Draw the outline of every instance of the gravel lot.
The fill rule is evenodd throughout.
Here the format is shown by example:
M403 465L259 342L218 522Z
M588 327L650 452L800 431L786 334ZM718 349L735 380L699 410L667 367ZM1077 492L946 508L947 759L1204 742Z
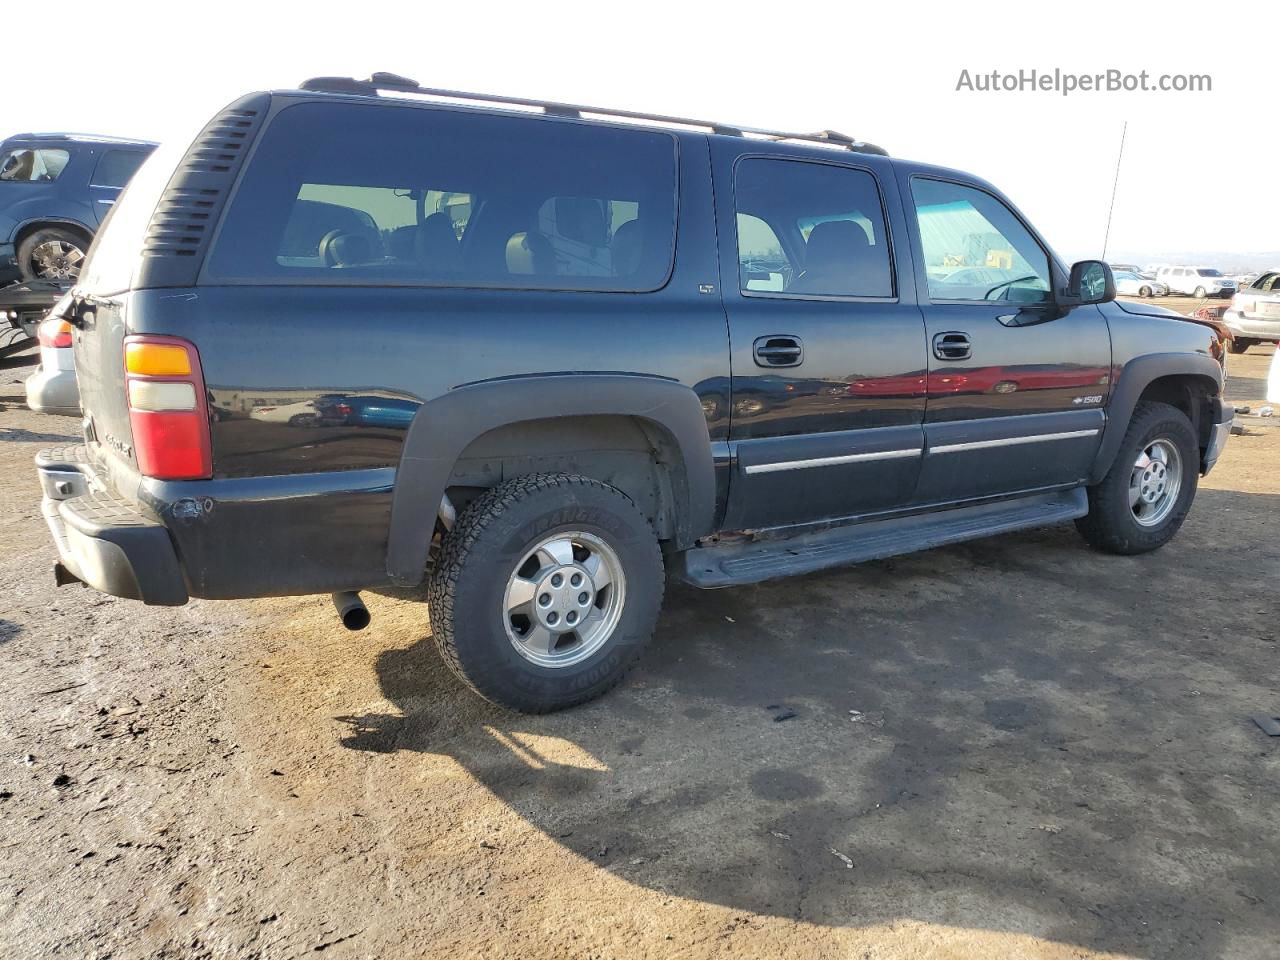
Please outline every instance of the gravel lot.
M1156 555L1122 559L1091 552L1068 526L775 583L710 593L672 587L654 646L630 679L601 703L534 719L500 712L459 687L435 655L423 605L402 598L370 597L374 626L360 635L342 632L325 597L193 604L171 611L52 585L53 550L41 518L31 457L75 425L23 407L20 367L0 369L0 957L33 957L642 958L1275 957L1280 941L1280 750L1249 721L1251 713L1278 713L1276 596L1280 568L1280 420L1245 416L1178 539ZM1258 406L1270 347L1230 359L1229 397Z

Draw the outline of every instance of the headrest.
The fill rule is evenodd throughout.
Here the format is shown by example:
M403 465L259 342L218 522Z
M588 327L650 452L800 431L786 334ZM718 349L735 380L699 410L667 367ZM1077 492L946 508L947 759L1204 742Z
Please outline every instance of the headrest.
M564 238L595 247L604 246L607 240L607 226L601 201L589 198L569 197L562 197L554 199L556 232Z
M420 263L428 268L430 273L447 272L458 272L461 268L461 252L452 221L446 212L437 212L427 217L417 229L415 240L415 257Z
M555 258L554 249L546 236L536 231L514 233L506 244L506 261L508 273L525 275L555 275Z
M870 243L862 226L851 220L835 220L822 222L814 226L807 241L806 270L810 271L839 265L851 266L861 254L869 249Z
M638 270L640 264L643 234L643 230L639 219L633 219L623 224L614 232L610 247L613 271L616 276L625 276L633 274Z

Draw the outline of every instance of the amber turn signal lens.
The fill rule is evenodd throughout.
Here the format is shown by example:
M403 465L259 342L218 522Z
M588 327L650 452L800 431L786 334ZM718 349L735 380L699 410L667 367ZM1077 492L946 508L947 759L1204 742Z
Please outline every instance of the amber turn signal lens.
M126 347L126 369L129 374L156 376L184 376L192 374L189 354L185 348L177 345L149 343L128 343Z

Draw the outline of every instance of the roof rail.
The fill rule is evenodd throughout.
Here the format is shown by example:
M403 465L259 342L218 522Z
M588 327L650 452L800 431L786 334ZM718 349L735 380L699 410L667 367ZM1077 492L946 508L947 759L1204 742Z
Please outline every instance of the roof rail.
M317 77L306 80L299 86L301 90L376 96L383 90L421 95L439 99L539 108L547 115L579 119L586 115L590 118L616 118L707 129L712 133L731 136L760 138L776 141L797 141L822 144L861 153L888 156L887 151L876 145L860 141L832 130L804 133L771 130L683 117L541 100L424 87L411 79L385 72L376 72L366 80L344 77Z

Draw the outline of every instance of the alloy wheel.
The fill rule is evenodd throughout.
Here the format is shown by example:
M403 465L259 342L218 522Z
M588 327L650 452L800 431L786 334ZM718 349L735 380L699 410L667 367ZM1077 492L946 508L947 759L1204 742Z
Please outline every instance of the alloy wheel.
M1157 526L1167 518L1176 504L1182 481L1181 457L1177 448L1170 440L1161 438L1152 441L1139 453L1132 470L1129 491L1129 503L1136 522L1143 527Z
M576 531L552 534L528 551L509 577L504 596L503 616L508 637L516 651L528 660L545 667L567 667L589 658L607 642L616 628L625 602L625 576L616 552L595 534Z
M85 255L83 251L73 243L58 239L50 239L39 244L32 250L31 257L32 271L37 278L50 280L72 280L77 278Z

